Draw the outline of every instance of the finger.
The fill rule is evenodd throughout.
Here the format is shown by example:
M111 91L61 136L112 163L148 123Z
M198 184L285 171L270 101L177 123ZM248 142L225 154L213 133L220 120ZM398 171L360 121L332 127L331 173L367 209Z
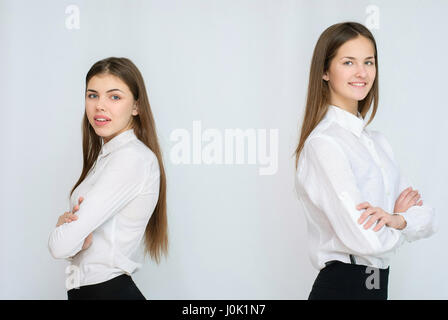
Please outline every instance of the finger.
M406 197L405 200L406 202L410 203L416 194L418 194L418 191L416 190L412 190L414 191L409 192Z
M414 195L408 197L408 206L414 206L418 200L419 198L419 194L417 190L415 190L415 194L412 194Z
M358 223L361 224L370 216L368 215L374 214L376 212L375 208L371 207L369 208L361 214L360 218L358 219Z
M371 215L369 219L364 225L364 229L366 229L366 230L370 228L377 220L381 218L382 217L378 214L373 214L375 215Z
M403 200L409 193L410 191L411 193L412 189L413 188L409 187L407 188L404 190L403 190L398 199L401 200Z
M69 223L78 219L77 218L76 216L70 216L66 218L65 217L65 222Z
M408 208L413 205L412 200L413 196L414 197L416 193L417 192L413 191L409 193L408 194L404 200L403 198L402 205L405 206L407 208Z
M412 199L412 200L414 204L418 202L418 201L421 196L418 192L417 193Z
M358 204L356 208L357 209L359 210L370 207L370 206L369 202L365 202Z
M79 197L79 202L78 200L79 204L83 202L82 201L85 199L83 197Z
M418 206L422 206L423 202L421 199L416 205Z
M375 227L374 227L373 231L377 232L383 228L386 223L386 219L382 218L382 220L381 218Z
M77 217L74 213L70 212L68 212L63 216L66 218L70 218Z

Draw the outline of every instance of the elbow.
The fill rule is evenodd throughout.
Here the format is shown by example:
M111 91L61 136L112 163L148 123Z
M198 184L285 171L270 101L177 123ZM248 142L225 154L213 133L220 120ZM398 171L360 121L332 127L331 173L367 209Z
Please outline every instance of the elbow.
M58 259L66 259L74 255L76 250L70 245L61 239L55 239L53 232L50 236L48 243L48 247L49 251L53 258Z
M48 244L50 245L48 246L50 253L54 259L63 259L67 257L65 254L66 253L57 246Z
M67 251L65 247L59 243L59 244L55 242L50 240L48 244L49 251L53 258L58 259L64 259L69 257L70 256Z

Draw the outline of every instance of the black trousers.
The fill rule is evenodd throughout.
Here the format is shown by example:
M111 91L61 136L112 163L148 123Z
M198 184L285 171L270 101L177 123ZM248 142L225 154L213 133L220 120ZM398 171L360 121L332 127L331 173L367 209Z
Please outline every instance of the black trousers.
M370 268L366 266L353 264L344 263L339 261L333 261L320 271L314 283L311 291L308 300L387 300L388 290L388 285L389 269Z
M121 275L109 280L98 284L82 286L78 289L75 288L71 289L67 292L68 300L146 300L146 299L137 287L130 276L126 274Z

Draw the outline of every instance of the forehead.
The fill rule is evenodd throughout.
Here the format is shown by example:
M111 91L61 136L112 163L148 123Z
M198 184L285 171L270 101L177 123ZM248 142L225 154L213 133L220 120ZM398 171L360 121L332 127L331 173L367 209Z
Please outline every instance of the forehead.
M367 57L374 56L375 52L374 47L372 41L362 36L359 36L346 42L338 49L336 57L340 57L349 56L354 57L358 57L363 59Z
M125 82L118 77L114 75L108 74L97 74L90 79L87 85L87 89L92 89L98 91L106 91L112 89L119 89L125 92L130 92L129 88L128 87Z

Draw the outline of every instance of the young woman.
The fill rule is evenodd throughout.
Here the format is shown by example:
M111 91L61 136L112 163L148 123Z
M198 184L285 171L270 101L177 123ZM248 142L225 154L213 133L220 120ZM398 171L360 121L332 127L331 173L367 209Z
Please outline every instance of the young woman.
M167 253L166 179L154 121L143 79L138 69L129 59L112 57L96 62L86 75L85 110L82 126L83 138L83 169L79 179L72 189L70 195L70 206L72 210L60 216L55 229L50 235L48 245L53 258L71 260L70 277L67 281L68 299L145 299L131 278L131 274L142 266L134 258L143 237L145 258L147 253L158 263L161 255Z
M378 104L378 61L376 43L370 31L359 23L347 22L334 25L324 31L317 42L312 58L306 107L298 146L296 150L296 190L305 210L307 220L310 256L313 266L320 270L308 299L387 299L389 267L389 257L405 240L410 241L428 237L435 232L434 209L424 205L417 190L413 190L401 174L390 145L382 133L364 128L373 120ZM367 122L366 115L373 105L373 109Z

